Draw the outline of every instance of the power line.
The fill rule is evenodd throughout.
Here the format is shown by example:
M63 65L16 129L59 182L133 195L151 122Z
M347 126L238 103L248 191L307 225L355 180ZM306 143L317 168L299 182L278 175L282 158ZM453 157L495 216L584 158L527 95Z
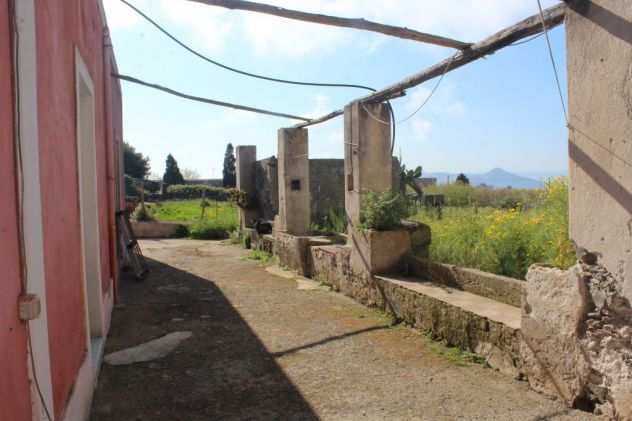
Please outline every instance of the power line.
M280 83L307 86L337 87L342 88L351 88L364 89L373 92L377 89L366 86L355 84L332 83L310 82L297 81L271 77L253 73L238 69L224 64L212 59L189 46L177 38L139 9L125 0L119 0L129 7L155 27L166 36L186 50L200 58L214 65L233 72L243 75L264 80Z
M191 100L224 107L262 114L299 120L310 123L312 119L305 117L289 114L271 111L263 109L240 105L216 100L208 98L194 96L173 90L173 89L156 84L154 84L129 76L113 73L112 77L158 90L168 93L172 95Z
M566 124L568 125L569 123L567 112L564 100L560 81L557 68L554 57L553 52L548 34L548 30L545 21L543 11L540 0L536 0L538 5L539 13L548 49L548 51L554 74L558 92L562 107Z
M411 118L416 114L425 106L436 91L441 83L451 64L453 60L453 57L446 65L444 70L439 79L429 94L424 101L420 104L416 110L406 117L398 122L398 124L404 123Z

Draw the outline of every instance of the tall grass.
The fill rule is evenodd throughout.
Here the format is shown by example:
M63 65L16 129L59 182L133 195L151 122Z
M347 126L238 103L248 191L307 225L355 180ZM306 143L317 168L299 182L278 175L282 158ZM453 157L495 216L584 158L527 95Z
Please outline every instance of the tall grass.
M568 193L567 182L563 177L548 181L543 189L535 190L530 203L525 206L519 202L516 207L508 209L497 209L489 207L446 207L440 220L435 212L420 212L414 218L431 226L432 232L431 256L434 261L476 268L498 274L523 279L529 266L534 263L544 263L565 269L575 263L574 247L568 236Z

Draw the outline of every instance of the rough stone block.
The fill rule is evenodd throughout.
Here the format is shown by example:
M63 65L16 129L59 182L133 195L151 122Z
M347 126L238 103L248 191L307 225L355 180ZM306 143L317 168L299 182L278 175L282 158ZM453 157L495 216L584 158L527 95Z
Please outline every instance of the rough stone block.
M310 266L308 257L310 238L303 236L297 236L277 231L274 232L274 251L279 260L279 264L292 270L303 276L310 276Z
M541 266L530 267L522 308L522 339L521 350L523 369L534 389L553 396L559 396L570 406L589 408L595 407L598 411L618 420L632 420L632 309L629 302L623 295L623 281L615 277L601 265L578 264L567 271Z

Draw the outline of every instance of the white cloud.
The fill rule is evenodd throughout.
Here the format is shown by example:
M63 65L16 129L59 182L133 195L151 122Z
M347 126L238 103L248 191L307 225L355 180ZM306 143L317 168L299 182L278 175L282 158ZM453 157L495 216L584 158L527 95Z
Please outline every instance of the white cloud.
M429 139L432 129L432 122L423 118L419 116L417 116L412 119L411 127L413 132L414 140L424 141Z
M215 7L211 7L198 3L188 1L176 0L161 0L160 6L162 14L174 23L185 28L191 32L194 42L202 48L209 50L218 50L224 47L227 37L233 29L233 23L227 18L229 13L227 10Z
M311 118L317 118L322 116L332 111L331 98L326 95L318 94L313 98L314 104L313 108L305 114L306 117Z
M253 124L259 120L259 115L251 112L232 109L223 109L213 116L213 117L208 124L208 128L215 131L229 131L248 125Z
M108 26L112 29L128 29L140 22L141 17L129 7L118 0L104 0L104 8L107 16ZM141 10L146 5L146 0L135 0L133 4Z

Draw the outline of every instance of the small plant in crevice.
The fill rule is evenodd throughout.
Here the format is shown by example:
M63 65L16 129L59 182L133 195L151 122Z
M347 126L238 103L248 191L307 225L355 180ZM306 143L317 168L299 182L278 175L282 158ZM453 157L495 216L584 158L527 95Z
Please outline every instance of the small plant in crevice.
M245 257L249 260L257 261L260 265L265 266L273 262L273 256L263 250L258 249L254 249Z
M444 343L435 341L428 337L427 336L428 348L433 352L444 357L449 361L455 364L455 365L464 367L476 364L483 365L487 364L485 358L477 354L467 351L465 351L457 347L446 346Z
M369 192L363 195L360 219L360 227L363 229L371 229L381 231L385 231L398 228L401 224L401 220L409 216L409 208L406 199L400 194L389 191L381 193Z

